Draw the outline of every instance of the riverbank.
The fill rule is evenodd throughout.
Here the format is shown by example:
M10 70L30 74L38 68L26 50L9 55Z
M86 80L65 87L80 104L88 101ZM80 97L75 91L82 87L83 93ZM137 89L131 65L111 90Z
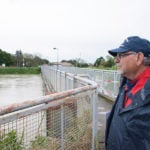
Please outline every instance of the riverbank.
M0 74L40 74L41 72L41 68L39 67L1 67L0 70Z

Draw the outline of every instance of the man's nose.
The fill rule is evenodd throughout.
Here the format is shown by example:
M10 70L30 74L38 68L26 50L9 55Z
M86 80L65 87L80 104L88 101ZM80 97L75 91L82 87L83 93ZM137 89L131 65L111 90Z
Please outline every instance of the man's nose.
M120 60L117 56L116 58L115 56L114 61L116 63L120 62Z

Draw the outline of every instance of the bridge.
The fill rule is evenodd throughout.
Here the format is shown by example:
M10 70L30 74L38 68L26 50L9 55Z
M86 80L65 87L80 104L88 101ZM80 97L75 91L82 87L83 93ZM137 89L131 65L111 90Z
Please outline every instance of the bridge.
M42 66L41 69L43 81L43 85L45 86L45 96L32 100L26 101L1 108L0 109L0 140L2 141L0 144L0 149L9 149L9 147L13 149L28 149L32 150L37 149L50 149L54 150L58 149L65 150L79 150L77 149L94 150L99 149L99 137L103 138L102 137L105 126L105 115L106 111L110 110L111 105L101 100L102 98L98 96L98 94L102 96L107 99L114 100L117 92L117 88L119 79L119 74L114 71L99 70L87 69L83 69L71 67L59 67L59 71L54 67L46 66Z

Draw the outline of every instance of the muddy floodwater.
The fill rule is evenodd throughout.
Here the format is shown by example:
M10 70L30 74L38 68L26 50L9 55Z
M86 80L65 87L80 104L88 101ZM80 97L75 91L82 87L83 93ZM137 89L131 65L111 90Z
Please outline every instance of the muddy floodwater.
M12 104L15 103L22 102L25 100L30 100L35 99L42 96L43 94L43 84L42 80L41 75L0 75L0 107L6 105Z

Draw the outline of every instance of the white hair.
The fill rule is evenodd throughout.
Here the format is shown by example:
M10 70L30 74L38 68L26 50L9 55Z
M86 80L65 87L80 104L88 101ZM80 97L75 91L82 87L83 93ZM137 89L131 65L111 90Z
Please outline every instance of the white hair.
M146 57L144 57L144 65L146 66L150 65L150 58Z

